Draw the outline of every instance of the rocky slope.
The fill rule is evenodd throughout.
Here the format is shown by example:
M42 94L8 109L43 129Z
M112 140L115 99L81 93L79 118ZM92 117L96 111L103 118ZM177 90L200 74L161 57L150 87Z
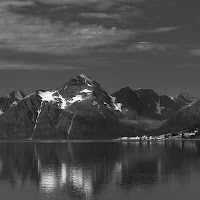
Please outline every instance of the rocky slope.
M25 97L25 95L22 91L18 90L20 91L15 91L10 93L10 94L5 97L0 97L0 114L4 113L6 111L11 107L15 105L17 105L17 103Z
M195 97L187 93L183 92L179 94L174 98L174 100L175 102L182 106L182 107L190 104L198 100L200 98L196 97Z
M162 124L160 128L155 130L153 133L156 134L158 133L163 134L167 133L174 132L187 128L199 123L200 121L200 100L197 100L197 101L191 104L184 107L177 112L170 118Z

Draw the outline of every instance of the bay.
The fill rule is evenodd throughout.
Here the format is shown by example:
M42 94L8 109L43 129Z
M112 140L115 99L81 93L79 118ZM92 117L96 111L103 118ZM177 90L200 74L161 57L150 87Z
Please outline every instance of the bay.
M28 200L35 199L70 199L125 200L133 199L136 200L143 200L148 199L157 200L178 200L176 199L186 200L190 199L195 200L199 199L200 193L199 187L200 183L200 141L190 141L128 142L96 141L73 141L69 142L63 141L59 141L15 142L8 142L0 142L0 194L2 199Z

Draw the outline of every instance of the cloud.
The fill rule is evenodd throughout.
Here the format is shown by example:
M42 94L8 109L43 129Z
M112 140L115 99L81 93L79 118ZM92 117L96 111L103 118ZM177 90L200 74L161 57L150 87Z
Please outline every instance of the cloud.
M109 2L113 3L120 2L127 2L127 0L55 0L57 1L53 0L36 0L34 1L40 2L46 4L55 4L59 5L72 4L91 4L96 3ZM144 0L131 0L132 3L135 3L144 2Z
M0 0L0 5L1 9L6 7L9 6L22 7L27 6L31 6L35 5L34 1L29 0L25 1L12 0L8 0L4 1L5 0L1 1Z
M93 18L108 19L123 20L127 18L128 17L138 17L143 16L143 12L139 9L135 7L125 5L121 5L119 6L114 8L112 13L98 12L83 12L78 15L85 18Z
M178 26L174 27L163 27L157 28L153 30L152 31L152 32L157 33L170 32L178 29L180 27Z
M157 43L147 42L141 42L134 44L127 48L128 51L137 51L144 52L153 51L157 51L161 52L166 51L169 46L168 44Z
M80 4L78 5L82 4L80 5L87 4L96 3L100 1L100 0L55 0L57 1L53 0L35 0L36 2L40 2L46 4L62 5L71 4ZM105 0L102 0L103 1Z
M177 30L179 27L180 26L177 26L173 27L159 27L154 29L148 30L144 30L140 32L149 33L165 33Z
M172 53L172 49L173 50L176 48L175 45L166 44L162 43L146 42L136 42L138 43L133 43L123 47L117 48L119 47L112 48L108 47L102 48L98 51L100 52L104 52L123 53L143 53L147 52L152 53L166 53L164 54Z
M82 69L99 68L103 66L106 67L110 67L112 64L107 60L103 57L99 56L88 56L90 55L84 56L72 56L66 55L66 56L46 54L35 53L25 52L17 52L4 49L0 49L0 70L10 70L14 69L33 70L58 70L73 69L75 70Z
M117 14L113 14L99 13L83 13L79 14L81 17L90 18L97 18L112 19L120 19L123 17L121 15Z
M63 70L70 69L77 70L84 69L88 69L87 67L72 65L59 65L51 64L51 65L48 63L40 65L42 64L38 64L24 63L19 63L7 61L8 62L0 62L0 70L16 70L14 69L21 70Z
M177 64L176 67L179 68L199 68L200 66L200 64L189 63L186 63L182 64Z
M129 36L133 34L131 30L124 30L113 27L114 28L106 28L102 26L92 25L82 25L78 23L67 24L57 21L52 22L51 20L35 16L25 16L18 14L9 12L5 6L0 4L0 47L5 48L13 49L18 51L22 51L47 53L68 55L69 54L84 53L88 48L92 48L106 45L118 43L121 41L126 40ZM26 4L17 2L17 5L30 5L30 3ZM11 4L14 5L13 1ZM5 4L8 6L9 4Z
M189 55L194 56L200 56L200 48L195 48L197 49L191 49L187 52L189 52Z
M132 3L140 3L146 1L144 0L133 0L129 1L125 0L34 0L37 2L44 3L42 4L59 5L87 5L92 4L97 6L95 7L101 10L104 10L109 8L114 5L118 3L127 3L125 2Z

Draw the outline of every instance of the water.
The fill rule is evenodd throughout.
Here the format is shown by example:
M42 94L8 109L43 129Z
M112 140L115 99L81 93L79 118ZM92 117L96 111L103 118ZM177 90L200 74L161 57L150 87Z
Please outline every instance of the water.
M200 142L196 141L176 141L172 142L135 142L131 143L109 142L78 142L62 143L56 142L52 143L34 142L0 142L0 191L1 199L18 199L22 200L41 199L62 199L121 200L152 200L179 200L177 199L186 200L199 200L200 192Z

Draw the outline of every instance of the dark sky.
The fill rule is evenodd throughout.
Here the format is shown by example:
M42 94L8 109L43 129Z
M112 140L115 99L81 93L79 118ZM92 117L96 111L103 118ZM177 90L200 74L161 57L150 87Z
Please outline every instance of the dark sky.
M82 73L89 75L100 84L111 94L122 87L128 86L133 89L142 88L151 88L161 94L174 95L183 91L188 92L194 95L200 96L199 81L200 69L200 4L198 0L104 0L0 0L0 86L1 84L0 96L10 93L11 91L20 89L27 94L31 93L39 89L55 89L73 77Z

